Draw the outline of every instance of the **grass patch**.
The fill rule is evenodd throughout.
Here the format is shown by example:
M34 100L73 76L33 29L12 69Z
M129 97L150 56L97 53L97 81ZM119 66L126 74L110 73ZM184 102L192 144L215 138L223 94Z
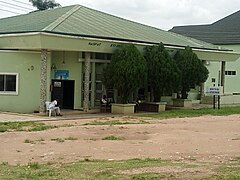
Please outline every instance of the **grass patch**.
M166 179L170 179L168 178L163 178L163 175L155 173L142 173L133 175L130 176L132 180L149 180L147 179L153 180Z
M97 179L153 179L156 177L160 177L160 175L155 173L149 173L145 174L135 175L123 174L124 171L133 169L138 168L146 167L167 166L173 166L178 164L168 161L164 161L159 159L135 159L123 161L101 161L85 159L84 161L79 162L75 163L63 164L57 167L51 164L41 165L37 163L30 163L26 166L0 165L0 179L17 179L21 180L28 179L47 179L51 180L56 179L88 179L92 180Z
M25 139L24 142L25 143L36 144L36 143L40 144L44 144L43 141L45 141L45 140L41 138L42 139L38 139L34 141L29 139Z
M30 131L42 131L50 129L58 128L58 126L55 126L42 124L40 125L38 125L27 130Z
M2 165L7 166L8 164L8 162L2 162Z
M57 128L57 126L50 126L43 123L37 122L1 122L0 125L0 132L15 131L41 131L49 129Z
M27 139L25 139L24 142L25 143L35 144L34 141Z
M39 163L35 162L29 162L28 164L28 168L35 169L40 169L40 167Z
M226 115L236 114L240 114L240 107L223 107L220 109L213 109L209 108L197 109L185 109L171 110L159 113L153 114L147 114L139 115L139 116L143 117L147 117L164 118L174 118L178 117L182 118L185 117L197 117L205 115L223 116Z
M40 164L33 162L27 164L29 165L23 166L17 165L15 166L4 163L0 164L0 179L17 179L21 180L28 179L46 179L50 180L57 179L112 179L133 179L137 180L148 179L191 179L199 179L194 173L186 171L183 175L182 172L171 172L170 174L167 168L173 166L185 168L192 164L187 162L183 163L175 162L158 159L135 159L119 161L92 160L86 159L79 162L74 163L62 164L60 166L56 166L54 163ZM216 163L210 164L200 164L195 168L207 168L212 169L213 166L217 168L214 171L214 175L210 173L208 176L208 174L202 179L239 179L240 175L240 162L232 163L227 164L221 164L223 163L215 164ZM134 174L128 173L145 167L149 169L153 167L166 167L166 173L164 169L159 172L146 172L132 173Z
M65 141L64 139L58 138L54 138L50 140L53 141L60 142L61 143Z
M71 124L65 124L58 126L59 127L73 127L75 125Z
M116 120L112 121L93 121L88 123L82 124L85 125L117 125L132 124L149 124L149 122L142 120L138 121L140 120L128 121L121 121Z
M236 161L237 162L234 162L223 164L217 167L216 170L217 171L219 175L218 179L224 179L235 180L240 179L240 162L237 158Z
M65 138L63 139L66 140L70 140L71 141L78 140L78 138L74 137L70 137L72 136Z
M99 139L95 138L88 138L90 139L86 139L84 140L93 141L97 141Z
M111 135L112 136L107 136L101 139L104 140L124 140L124 138L122 137L118 137Z

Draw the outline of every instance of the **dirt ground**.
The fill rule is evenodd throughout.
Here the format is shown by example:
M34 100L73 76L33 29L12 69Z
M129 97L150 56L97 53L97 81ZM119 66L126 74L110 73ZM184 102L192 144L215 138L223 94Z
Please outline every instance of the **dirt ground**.
M11 164L26 164L29 162L37 162L41 163L54 162L64 163L67 162L73 162L85 159L95 159L118 160L137 158L158 158L174 160L183 160L196 159L200 162L205 162L212 161L221 162L228 161L235 157L240 157L240 115L233 115L229 116L205 116L193 118L177 118L164 120L148 118L124 117L115 117L90 119L71 120L44 122L52 125L58 125L69 124L74 125L69 127L62 127L43 131L27 132L10 132L0 133L0 162L7 162ZM125 120L130 121L136 121L143 120L150 123L148 124L108 125L83 125L84 123L94 121L94 120L101 121ZM117 140L101 140L110 135L120 138ZM26 140L32 141L28 144ZM63 139L60 143L59 139Z

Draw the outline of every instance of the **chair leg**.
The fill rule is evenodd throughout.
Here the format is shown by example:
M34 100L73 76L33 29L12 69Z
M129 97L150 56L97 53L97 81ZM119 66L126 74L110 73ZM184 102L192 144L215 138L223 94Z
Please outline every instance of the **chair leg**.
M49 117L51 117L51 110L49 110Z

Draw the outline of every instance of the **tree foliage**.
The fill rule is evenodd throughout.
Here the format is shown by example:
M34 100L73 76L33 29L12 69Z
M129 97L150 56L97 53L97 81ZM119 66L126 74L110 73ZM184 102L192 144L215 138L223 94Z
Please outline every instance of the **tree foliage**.
M139 88L143 86L146 81L147 75L147 64L145 59L134 45L125 45L120 49L115 51L112 56L111 63L107 65L107 66L104 71L103 76L103 81L104 85L108 88L113 88L117 90L120 98L120 102L123 103L127 103L129 100L132 94L138 90Z
M30 1L35 8L36 6L38 10L41 10L52 9L56 7L60 7L61 6L60 4L55 2L55 0L29 0L29 3Z
M158 46L154 46L148 47L145 50L145 56L147 60L148 66L148 83L150 86L152 90L154 99L153 101L155 102L159 102L164 92L172 92L176 87L179 81L179 77L180 73L175 63L162 43L161 42Z
M181 92L181 98L183 99L187 99L188 95L188 91L189 92L191 88L195 88L195 86L200 85L206 81L209 73L206 67L204 66L202 62L192 50L188 45L184 50L180 51L179 51L175 54L174 58L179 69L181 73L181 83L179 88Z

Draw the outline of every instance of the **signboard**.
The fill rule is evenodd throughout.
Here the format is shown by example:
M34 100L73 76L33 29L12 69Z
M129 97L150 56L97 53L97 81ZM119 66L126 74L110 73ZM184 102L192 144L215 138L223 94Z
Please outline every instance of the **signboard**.
M69 76L69 71L67 70L55 70L54 73L54 79L63 80L68 80Z
M219 87L209 87L206 89L206 93L211 95L215 95L220 96L218 95L223 95L223 87L221 86L217 86Z
M61 82L56 82L58 81L54 82L54 87L61 87L61 85L62 87Z

